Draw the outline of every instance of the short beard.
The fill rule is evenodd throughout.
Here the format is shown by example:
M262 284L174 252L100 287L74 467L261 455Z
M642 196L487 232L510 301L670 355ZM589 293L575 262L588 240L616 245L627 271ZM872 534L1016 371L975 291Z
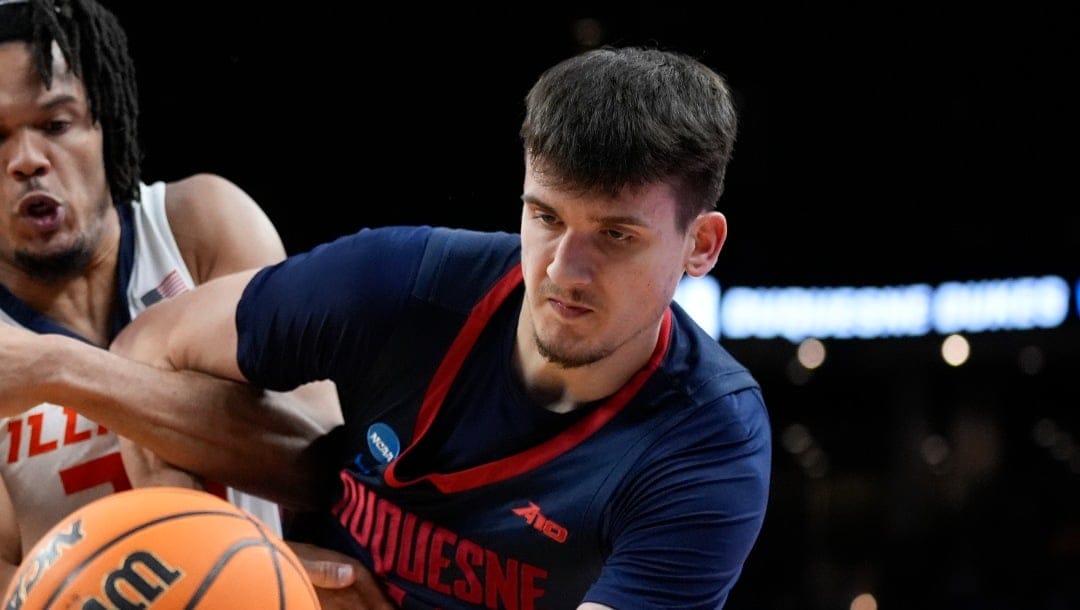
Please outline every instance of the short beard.
M93 250L85 237L79 239L73 246L61 253L45 255L37 255L22 251L15 252L14 259L16 265L32 278L46 284L52 285L80 275L85 271L93 257Z
M599 350L579 356L572 356L556 352L550 347L545 345L536 333L534 333L534 341L539 354L547 361L564 369L570 369L583 367L597 362L610 355L610 350Z

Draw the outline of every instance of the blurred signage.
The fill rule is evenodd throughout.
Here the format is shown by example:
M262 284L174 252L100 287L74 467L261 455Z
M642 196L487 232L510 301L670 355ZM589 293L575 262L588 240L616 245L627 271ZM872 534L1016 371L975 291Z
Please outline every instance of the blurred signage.
M1071 290L1067 280L1054 275L943 283L937 286L923 284L877 287L729 287L722 290L715 278L707 275L701 278L684 277L678 288L675 299L705 330L717 339L783 338L796 342L806 338L856 338L865 339L973 332L1044 329L1060 326L1068 316ZM1078 283L1076 290L1080 303L1080 287Z

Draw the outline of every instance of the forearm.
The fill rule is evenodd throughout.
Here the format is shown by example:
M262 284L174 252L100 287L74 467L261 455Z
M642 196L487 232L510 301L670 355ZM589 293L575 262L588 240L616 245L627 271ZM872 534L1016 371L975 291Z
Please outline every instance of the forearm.
M263 392L244 384L189 371L171 371L144 364L61 337L44 337L57 365L41 386L48 395L47 400L76 410L158 455L168 463L288 506L308 507L321 500L317 473L328 471L323 461L332 459L317 440L327 432L326 421L320 422L292 396Z

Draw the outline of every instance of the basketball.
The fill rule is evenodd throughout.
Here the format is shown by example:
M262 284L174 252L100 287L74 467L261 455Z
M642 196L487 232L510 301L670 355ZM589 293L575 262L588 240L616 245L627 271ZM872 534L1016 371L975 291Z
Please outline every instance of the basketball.
M288 546L260 520L211 493L172 487L147 487L115 493L85 505L56 525L26 554L3 598L3 608L13 610L136 608L164 609L248 609L307 610L320 607L313 587L301 563Z

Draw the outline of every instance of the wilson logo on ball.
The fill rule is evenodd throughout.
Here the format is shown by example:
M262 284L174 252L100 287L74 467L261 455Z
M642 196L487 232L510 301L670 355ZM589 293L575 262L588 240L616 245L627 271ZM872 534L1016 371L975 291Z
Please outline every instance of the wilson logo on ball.
M136 551L126 557L120 568L109 573L103 584L103 594L111 604L107 606L95 597L84 602L81 610L105 610L109 608L144 608L151 604L184 574L181 570L171 568L149 551ZM145 575L153 575L154 583L147 579Z

